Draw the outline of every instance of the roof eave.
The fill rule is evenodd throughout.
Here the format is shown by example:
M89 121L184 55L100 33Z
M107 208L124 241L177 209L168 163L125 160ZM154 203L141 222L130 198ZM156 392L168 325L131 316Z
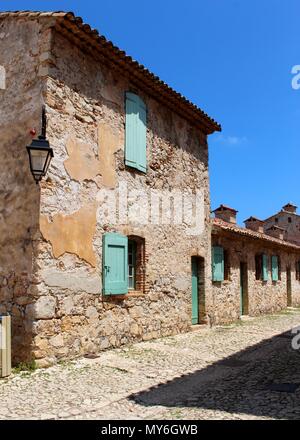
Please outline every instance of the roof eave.
M144 67L121 50L99 33L96 29L92 29L89 24L85 24L81 18L75 16L73 12L64 12L60 11L54 12L18 11L7 12L0 13L0 20L8 17L33 18L31 19L55 17L56 21L55 28L59 31L73 33L73 37L81 38L84 43L108 58L118 67L126 70L131 73L132 81L138 83L140 88L148 90L152 89L154 95L162 100L166 100L174 109L179 114L187 119L200 128L205 134L209 135L217 131L221 131L222 127L197 106L188 100L182 95L174 90L159 78Z
M295 250L300 252L300 246L298 246L292 243L284 241L284 240L277 239L274 237L268 236L265 234L259 233L255 233L258 235L250 234L245 227L245 231L240 230L231 228L230 229L225 226L225 227L220 224L214 222L212 226L212 233L216 233L220 230L229 234L232 234L237 235L240 237L257 240L262 240L269 243L270 244L276 245L287 248L291 248Z

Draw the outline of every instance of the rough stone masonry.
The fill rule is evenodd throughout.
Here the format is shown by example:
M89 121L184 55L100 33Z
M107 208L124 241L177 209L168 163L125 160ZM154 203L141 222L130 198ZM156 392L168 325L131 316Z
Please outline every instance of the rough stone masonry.
M210 291L210 215L207 135L221 128L218 124L104 39L71 14L57 13L1 13L0 18L0 64L5 68L6 88L1 90L0 131L2 160L0 165L2 177L0 231L1 248L0 263L0 312L12 314L13 332L12 348L14 363L34 358L39 366L47 366L60 360L98 352L107 348L187 331L191 325L191 256L201 256L202 289L205 294L205 311L213 312ZM187 191L192 197L199 189L203 195L202 207L204 222L200 235L190 235L188 223L148 223L142 225L131 222L114 224L109 211L103 223L104 201L99 196L102 190L115 190L124 184L129 193L134 190L153 191ZM109 232L117 232L135 240L139 250L136 257L139 261L136 289L125 295L102 295L102 236ZM140 172L124 165L125 125L124 97L127 91L133 92L143 100L147 108L147 173ZM30 174L25 147L31 140L30 129L35 128L39 132L41 109L45 103L47 113L47 136L54 151L54 157L45 180L38 187Z
M0 86L0 147L1 151L0 228L0 314L9 313L12 317L12 351L14 363L35 360L38 366L48 366L60 360L95 354L109 348L189 331L191 324L232 322L244 314L255 315L279 310L300 303L300 246L283 241L280 228L273 226L267 233L250 231L235 225L235 210L222 208L217 211L221 217L211 222L210 205L207 136L221 128L215 121L109 42L71 13L50 13L16 12L0 14L0 74L5 77ZM128 92L145 106L145 168L129 166L126 155L128 121L127 100ZM47 115L47 137L55 153L46 177L36 186L31 174L25 146L31 143L33 133L39 133L43 104ZM106 250L103 237L126 239L129 253L122 253L128 285L125 292L106 293L104 282L111 266L105 264ZM211 266L211 243L226 255L226 275L213 281ZM269 275L264 281L257 273L257 256L265 258ZM158 210L148 213L149 199ZM273 261L277 261L277 279L273 277ZM201 226L193 232L193 219ZM141 115L133 121L140 125ZM245 274L241 278L242 262Z

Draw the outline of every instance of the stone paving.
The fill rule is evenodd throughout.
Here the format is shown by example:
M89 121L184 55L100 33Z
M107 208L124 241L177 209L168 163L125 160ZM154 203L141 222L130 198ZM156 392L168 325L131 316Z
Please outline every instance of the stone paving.
M129 347L104 352L94 359L82 359L57 365L48 369L15 374L8 379L0 379L0 419L194 419L300 419L300 350L291 349L291 329L300 325L300 309L289 309L281 313L258 318L249 318L233 325L210 328L201 327L189 333L136 344Z

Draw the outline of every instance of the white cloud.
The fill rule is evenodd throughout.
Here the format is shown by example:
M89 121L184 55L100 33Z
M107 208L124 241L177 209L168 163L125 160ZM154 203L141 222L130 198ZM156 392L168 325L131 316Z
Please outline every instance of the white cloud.
M244 144L249 141L248 140L247 137L243 136L244 137L232 136L224 136L223 134L219 134L214 140L219 143L220 143L224 145L229 145L234 146Z

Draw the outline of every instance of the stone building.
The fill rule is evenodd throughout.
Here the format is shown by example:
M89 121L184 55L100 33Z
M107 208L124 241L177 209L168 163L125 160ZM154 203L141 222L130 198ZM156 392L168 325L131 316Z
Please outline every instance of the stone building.
M244 229L236 225L236 210L222 204L215 212L215 219L210 219L210 205L207 136L222 128L215 121L71 13L0 12L0 146L1 150L0 233L0 314L9 313L12 317L12 350L14 363L35 359L39 366L51 365L59 360L96 353L108 348L188 331L190 327L209 320L213 323L231 322L246 314L254 315L276 311L290 305L300 305L300 245L291 226L298 217L293 206L287 204L279 214L265 221L250 216ZM47 176L36 186L30 171L26 147L40 130L41 113L45 106L47 121L47 137L54 152Z
M5 78L0 91L1 188L0 195L0 313L11 313L13 327L12 350L14 363L35 358L39 366L47 366L59 360L98 352L107 348L186 331L213 311L210 281L211 274L210 198L209 193L207 136L221 128L215 121L71 13L14 12L0 14L0 66ZM55 153L46 177L36 186L30 172L26 148L40 128L41 111L45 104L47 120L47 137ZM155 209L148 215L148 200Z
M294 204L288 203L277 213L268 218L264 221L264 225L265 231L269 228L275 226L283 229L284 239L294 243L300 245L300 215L297 214L297 208Z
M227 323L237 320L243 315L257 315L276 312L289 306L300 306L300 246L284 240L284 229L276 225L270 226L265 224L262 220L252 217L245 221L245 229L236 224L236 217L237 211L229 207L222 205L214 211L215 217L212 221L212 297L214 301L213 316L216 323Z

